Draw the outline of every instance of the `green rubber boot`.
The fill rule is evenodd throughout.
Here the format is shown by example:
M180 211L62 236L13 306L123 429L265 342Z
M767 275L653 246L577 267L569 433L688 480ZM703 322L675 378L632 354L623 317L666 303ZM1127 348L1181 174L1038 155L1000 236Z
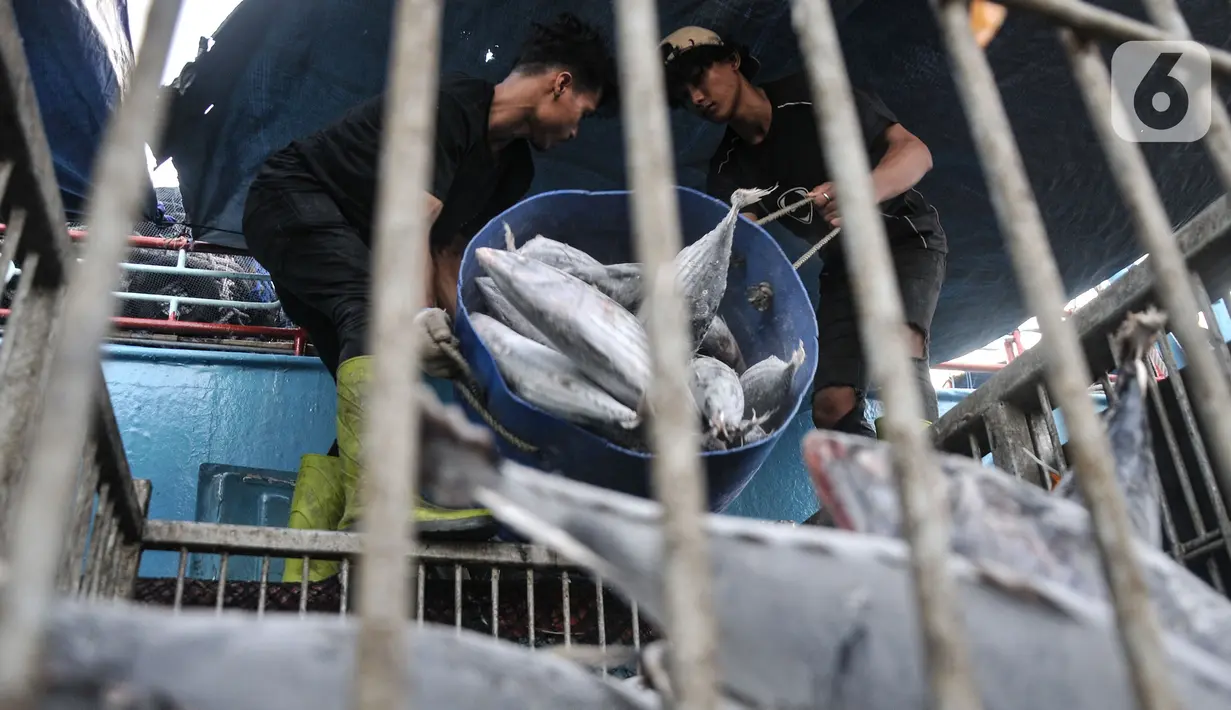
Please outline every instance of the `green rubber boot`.
M882 430L880 423L885 417L878 417L874 422L878 440L885 440L886 437L882 434ZM934 423L927 420L921 420L922 428L926 429Z
M337 371L337 439L342 468L341 480L345 498L344 511L337 530L351 530L362 513L360 488L362 476L359 461L361 446L361 423L365 416L365 409L361 394L371 378L372 356L358 356L341 363ZM487 509L453 509L433 505L419 497L413 511L416 528L420 536L432 539L467 540L487 540L496 533L496 522Z
M291 503L291 509L288 527L294 529L319 530L336 530L344 512L345 500L342 484L342 467L340 458L326 455L309 454L302 457ZM316 582L337 575L341 564L334 560L314 560L309 561L308 578L309 582ZM282 582L297 583L302 581L303 573L302 558L286 558Z

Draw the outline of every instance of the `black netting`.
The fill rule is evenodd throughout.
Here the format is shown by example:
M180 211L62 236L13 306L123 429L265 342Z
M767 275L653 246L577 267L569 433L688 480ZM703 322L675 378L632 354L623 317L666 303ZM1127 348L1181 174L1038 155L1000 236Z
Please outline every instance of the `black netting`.
M174 299L177 320L189 322L291 328L293 324L279 307L271 307L278 299L268 279L245 278L238 275L268 276L266 272L255 259L247 255L190 251L185 253L183 266L188 269L229 274L236 276L216 276L211 274L169 273L165 270L177 267L180 254L177 248L131 248L126 257L119 291L145 298L120 298L118 315L131 318L166 320L170 318ZM192 240L192 228L186 223L182 199L177 188L160 187L156 189L162 220L138 222L131 232L137 236ZM0 301L0 307L9 307L20 275L8 282ZM88 231L86 223L75 222L67 224L70 230ZM197 299L231 303L199 303Z

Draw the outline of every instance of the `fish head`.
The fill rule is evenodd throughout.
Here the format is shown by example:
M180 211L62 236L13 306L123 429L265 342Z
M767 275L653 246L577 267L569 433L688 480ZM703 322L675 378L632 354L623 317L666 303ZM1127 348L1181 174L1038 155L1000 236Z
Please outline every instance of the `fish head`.
M899 535L901 514L889 450L884 443L865 437L824 430L813 430L805 436L802 447L804 461L821 504L830 511L837 527L857 532L893 536Z

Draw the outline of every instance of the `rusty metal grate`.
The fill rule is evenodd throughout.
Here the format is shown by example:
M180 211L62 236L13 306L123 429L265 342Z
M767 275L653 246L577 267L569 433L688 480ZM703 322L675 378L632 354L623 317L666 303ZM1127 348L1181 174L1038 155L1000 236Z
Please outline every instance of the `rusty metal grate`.
M25 270L0 355L0 480L10 573L0 592L0 698L25 699L32 690L44 611L55 588L100 596L126 594L140 543L193 549L188 528L173 535L142 518L143 493L128 473L99 368L99 346L107 332L126 237L136 217L144 139L159 132L163 116L157 83L181 1L154 3L129 92L115 114L98 158L83 263L72 261L49 155L10 0L0 0L0 191L13 206L1 255ZM418 447L414 335L406 330L414 287L401 275L422 273L423 250L404 239L426 239L424 204L392 197L421 192L428 182L434 114L428 101L437 85L441 0L400 0L396 11L388 106L403 109L389 114L377 218L373 322L375 373L367 451L378 464L369 473L366 523L378 536L289 541L285 554L357 555L360 639L355 704L372 710L399 702L406 659L398 637L436 550L417 541L404 514L413 498ZM1111 478L1109 449L1088 393L1093 371L1107 371L1075 322L1064 318L1065 293L992 73L970 30L967 0L932 0L942 36L1015 273L1044 336L1032 359L1039 371L1012 399L985 396L984 433L963 421L945 442L977 454L985 445L1010 464L1026 441L1048 461L1073 461L1089 502L1122 642L1142 710L1175 707L1154 614L1132 554L1125 505ZM661 273L681 245L674 195L671 143L657 49L658 21L653 0L617 0L615 7L637 254L659 294L650 327L655 362L653 439L655 488L664 505L667 631L677 655L672 671L682 707L714 707L717 699L716 638L707 560L703 552L701 485L683 376L687 350L680 302ZM812 89L828 99L815 105L823 145L844 203L845 248L872 370L887 407L883 427L894 448L932 696L936 707L970 710L980 707L946 569L948 520L931 483L939 476L926 435L915 426L921 410L900 324L902 312L832 13L825 0L794 0L793 15ZM1212 348L1194 319L1203 306L1140 149L1117 138L1111 125L1108 69L1096 39L1191 39L1175 0L1145 0L1150 25L1074 0L1001 0L1014 9L1036 12L1054 21L1122 197L1130 208L1156 294L1189 361L1172 386L1185 392L1178 431L1201 431L1197 469L1212 502L1231 492L1231 389L1223 347ZM1213 102L1213 125L1204 140L1223 185L1231 188L1231 119L1206 87L1192 100ZM1063 410L1070 441L1063 451L1045 417L1055 403ZM1226 528L1226 515L1218 511L1203 532L1174 546L1195 553L1198 539ZM217 528L205 548L248 544L243 535ZM1220 77L1231 73L1231 54L1211 47L1212 66ZM495 576L492 600L498 607L502 576Z

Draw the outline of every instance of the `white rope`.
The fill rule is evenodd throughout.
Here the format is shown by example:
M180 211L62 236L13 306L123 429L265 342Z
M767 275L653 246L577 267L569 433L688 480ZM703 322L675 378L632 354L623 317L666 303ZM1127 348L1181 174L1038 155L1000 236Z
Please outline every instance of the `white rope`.
M793 263L793 268L797 270L821 249L840 233L841 228L834 228ZM764 225L772 222L812 202L810 197L784 207L756 221L757 225Z

